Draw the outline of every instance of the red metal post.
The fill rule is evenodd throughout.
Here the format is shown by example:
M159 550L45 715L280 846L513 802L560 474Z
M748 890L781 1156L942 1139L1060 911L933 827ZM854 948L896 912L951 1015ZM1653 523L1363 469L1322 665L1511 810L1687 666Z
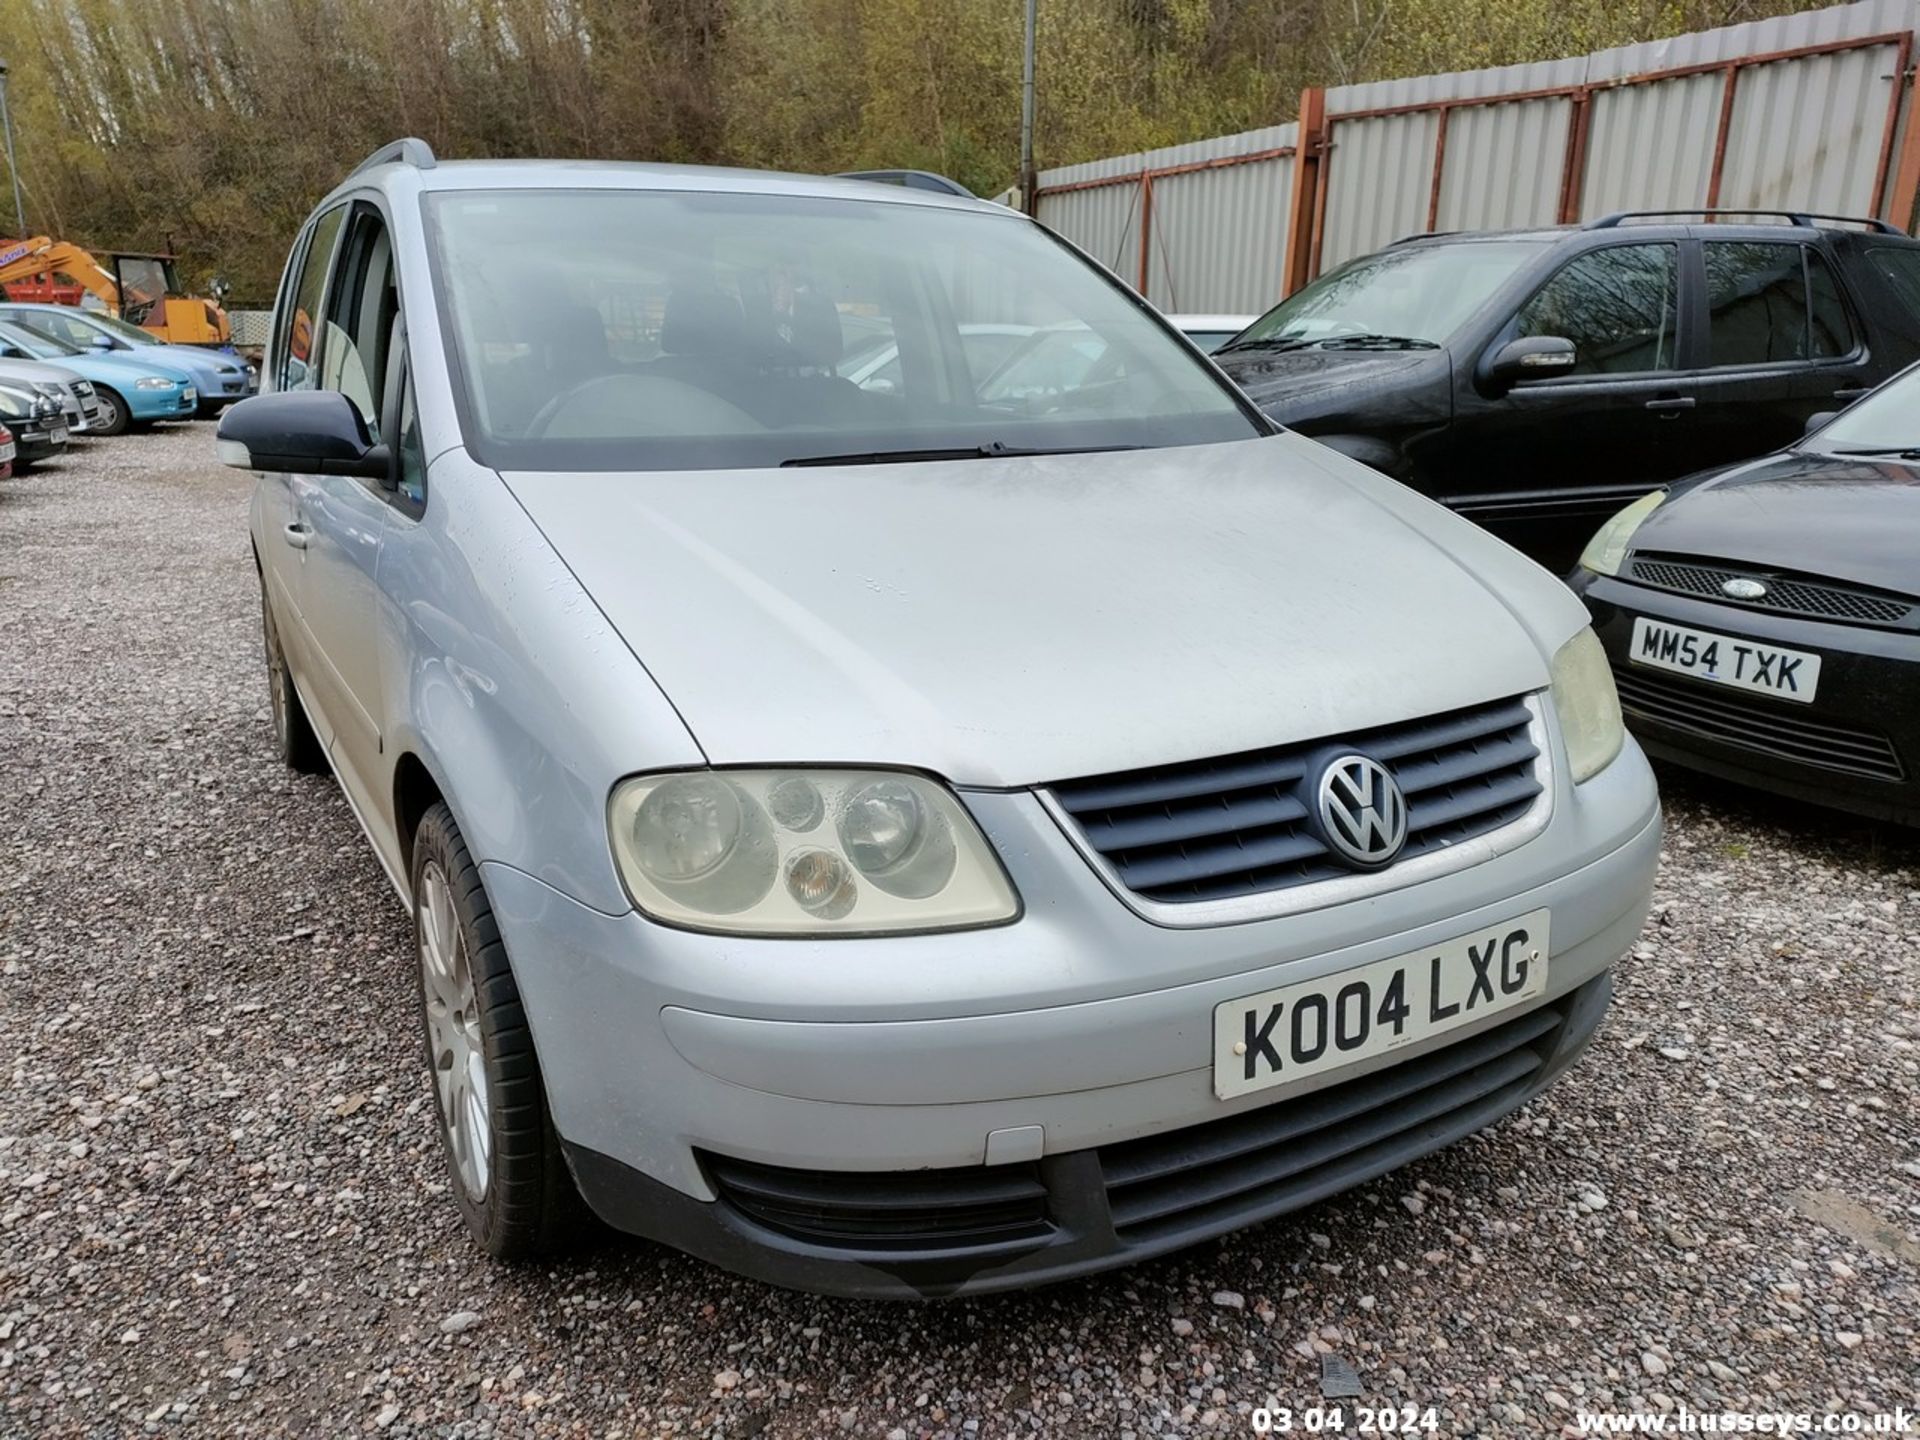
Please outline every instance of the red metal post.
M1916 207L1920 200L1920 72L1909 80L1908 114L1900 149L1899 162L1886 208L1888 218L1903 228L1914 224ZM1896 91L1896 107L1899 102L1898 85Z
M1884 214L1893 151L1912 52L1912 36L1903 36L1897 48L1891 95L1876 167L1872 196L1873 214L1881 218L1892 218ZM1908 211L1896 221L1904 227L1911 219L1911 205Z
M1295 292L1312 278L1313 255L1318 228L1319 198L1322 194L1321 175L1324 168L1325 90L1311 87L1302 91L1298 116L1294 166L1288 212L1287 238L1281 283L1282 298Z
M1569 97L1572 108L1569 118L1567 142L1556 219L1561 224L1577 224L1581 212L1587 151L1594 104L1594 93L1584 89Z
M1151 232L1153 196L1153 172L1145 171L1140 176L1141 192L1138 272L1138 283L1136 288L1142 297L1147 297L1150 280Z
M1323 121L1321 155L1317 173L1308 279L1317 278L1321 272L1323 241L1329 201L1330 154L1332 146L1331 134L1333 119Z
M1705 204L1708 211L1719 207L1725 157L1731 131L1740 67L1739 63L1729 63L1724 68L1723 90Z
M1426 223L1426 229L1431 232L1437 229L1450 116L1454 107L1444 104L1439 110Z

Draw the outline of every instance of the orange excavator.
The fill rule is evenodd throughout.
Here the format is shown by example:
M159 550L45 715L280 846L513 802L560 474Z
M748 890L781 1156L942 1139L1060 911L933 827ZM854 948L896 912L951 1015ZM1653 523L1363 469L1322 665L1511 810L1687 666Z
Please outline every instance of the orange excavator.
M113 314L172 343L223 347L231 342L231 326L224 310L212 301L180 294L172 255L119 253L107 256L111 270L82 247L42 236L18 242L0 242L0 289L12 300L79 303L81 290L93 296Z

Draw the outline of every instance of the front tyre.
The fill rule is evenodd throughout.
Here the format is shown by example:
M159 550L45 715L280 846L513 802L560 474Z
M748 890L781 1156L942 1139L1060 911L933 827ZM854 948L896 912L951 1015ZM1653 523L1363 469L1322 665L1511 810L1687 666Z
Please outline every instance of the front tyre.
M112 389L96 384L95 395L99 413L90 434L112 436L123 434L129 429L130 412L124 398Z
M465 1224L482 1249L497 1260L518 1260L551 1253L591 1232L593 1222L577 1192L549 1116L539 1064L511 968L479 874L447 806L438 802L428 809L415 835L412 874L422 1026L441 1136L455 1198Z

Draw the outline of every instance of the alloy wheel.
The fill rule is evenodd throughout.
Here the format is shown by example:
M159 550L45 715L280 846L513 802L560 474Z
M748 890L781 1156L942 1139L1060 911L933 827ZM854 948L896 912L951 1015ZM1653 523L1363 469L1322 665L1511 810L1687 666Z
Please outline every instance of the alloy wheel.
M464 937L456 914L447 876L437 861L429 860L422 869L416 913L430 1058L436 1095L455 1169L469 1197L477 1202L485 1198L491 1177L492 1141L489 1119L489 1090L476 991Z

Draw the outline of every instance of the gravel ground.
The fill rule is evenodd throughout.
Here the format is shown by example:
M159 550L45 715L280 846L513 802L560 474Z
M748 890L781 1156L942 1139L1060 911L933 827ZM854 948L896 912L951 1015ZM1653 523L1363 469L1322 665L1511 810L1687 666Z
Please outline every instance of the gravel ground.
M774 1291L647 1245L609 1241L552 1267L507 1270L482 1261L456 1226L419 1065L405 918L332 784L287 774L271 759L243 478L211 464L209 425L78 446L69 460L0 486L0 1435L289 1434L1101 1436L1248 1433L1253 1406L1316 1404L1323 1352L1356 1367L1370 1403L1436 1406L1440 1435L1557 1433L1582 1408L1884 1411L1920 1396L1920 838L1667 776L1671 829L1655 924L1617 973L1618 1004L1593 1053L1552 1092L1491 1133L1301 1215L1133 1270L1022 1296L912 1307L830 1301Z

